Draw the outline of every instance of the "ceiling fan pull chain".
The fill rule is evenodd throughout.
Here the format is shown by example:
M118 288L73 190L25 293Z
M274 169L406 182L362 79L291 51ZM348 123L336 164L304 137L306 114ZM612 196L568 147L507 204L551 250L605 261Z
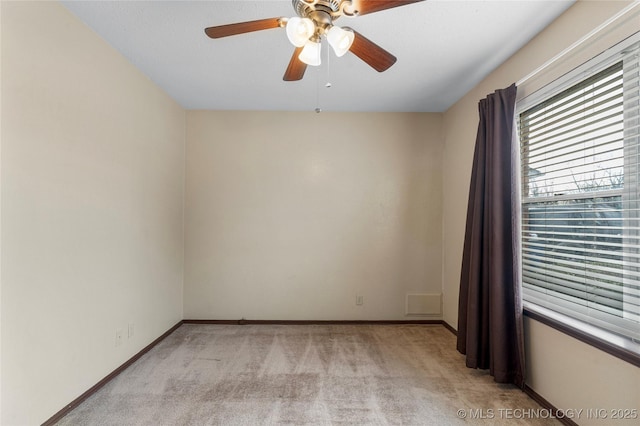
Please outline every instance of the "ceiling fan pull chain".
M320 73L321 71L320 67L316 67L316 105L315 112L318 113L322 112L322 110L320 106Z
M330 49L326 48L328 49L325 49L327 57L326 64L327 68L326 77L327 78L325 86L327 89L331 87L332 85L330 81L330 58L331 54L330 53Z

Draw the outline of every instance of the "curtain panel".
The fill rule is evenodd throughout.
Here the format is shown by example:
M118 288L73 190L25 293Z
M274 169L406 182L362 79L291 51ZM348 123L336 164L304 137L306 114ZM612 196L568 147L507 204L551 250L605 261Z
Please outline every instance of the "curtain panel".
M506 89L498 90L479 102L479 121L473 164L469 195L460 285L457 350L466 356L466 365L471 368L487 369L497 382L524 386L524 349L519 264L519 227L518 148L514 132L515 101L517 89L515 83Z

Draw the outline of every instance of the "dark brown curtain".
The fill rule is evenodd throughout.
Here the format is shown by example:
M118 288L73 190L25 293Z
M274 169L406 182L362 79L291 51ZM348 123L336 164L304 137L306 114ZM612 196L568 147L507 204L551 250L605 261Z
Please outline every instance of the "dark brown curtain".
M474 156L468 206L460 286L457 345L458 351L466 355L466 365L471 368L488 369L496 382L524 386L524 352L519 275L519 200L517 184L517 144L513 141L516 88L515 84L508 88L499 90L479 102L480 118Z

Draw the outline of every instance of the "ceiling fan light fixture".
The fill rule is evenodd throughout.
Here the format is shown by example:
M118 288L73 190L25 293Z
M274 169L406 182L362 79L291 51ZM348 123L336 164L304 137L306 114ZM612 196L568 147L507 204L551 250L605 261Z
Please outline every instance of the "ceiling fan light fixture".
M317 66L321 65L321 38L325 36L338 58L350 52L378 72L386 71L397 61L396 57L358 32L348 27L337 27L332 24L342 16L359 16L420 2L424 0L291 0L296 16L289 18L283 16L214 26L205 28L205 35L214 39L278 28L284 28L288 38L295 47L283 78L284 81L297 81L302 79L308 65Z
M350 30L346 30L337 26L332 26L328 32L326 36L329 43L335 52L336 56L340 57L346 54L349 50L355 38L354 32Z
M319 66L321 63L321 43L312 40L308 40L305 45L303 49L298 57L299 60L308 65L315 66Z
M303 47L315 32L315 25L312 20L308 18L293 17L288 20L286 27L286 33L289 40L295 47Z

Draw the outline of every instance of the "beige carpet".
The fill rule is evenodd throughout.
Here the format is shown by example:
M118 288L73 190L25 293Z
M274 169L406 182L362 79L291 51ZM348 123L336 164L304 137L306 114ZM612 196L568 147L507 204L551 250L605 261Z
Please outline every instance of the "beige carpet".
M525 420L513 418L540 408L532 399L514 386L497 385L485 372L465 368L463 357L455 351L455 337L442 326L404 325L184 325L60 421L58 425L247 425L276 424L445 425L468 424L560 424L552 420ZM468 416L465 420L458 413L460 409Z

